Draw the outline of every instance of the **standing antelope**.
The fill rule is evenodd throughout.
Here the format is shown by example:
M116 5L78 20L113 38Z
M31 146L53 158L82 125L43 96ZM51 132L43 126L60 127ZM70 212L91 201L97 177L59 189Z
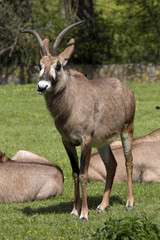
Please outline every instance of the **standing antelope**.
M40 71L37 92L44 95L47 107L54 119L56 127L61 135L63 143L70 160L73 169L74 189L74 205L71 214L77 216L81 208L80 220L88 220L88 209L86 193L87 174L92 147L97 147L106 167L107 171L106 183L104 195L101 204L97 207L97 211L105 211L109 205L109 199L112 185L116 169L116 160L109 157L112 153L109 144L112 142L121 134L125 157L128 177L128 197L126 205L126 210L130 210L133 208L132 177L133 162L132 153L133 124L135 109L135 102L133 94L121 81L115 78L105 78L89 80L81 73L75 70L66 67L67 62L71 55L74 49L74 39L70 40L65 50L58 55L58 48L62 39L67 32L74 27L85 21L80 21L69 26L60 33L56 39L53 45L52 53L49 52L49 39L42 40L37 32L30 30L22 31L25 33L32 33L37 39L41 48L42 57L40 61L41 70ZM81 152L80 167L79 169L78 159L75 146L81 145ZM82 203L82 208L80 203L79 182L81 183Z

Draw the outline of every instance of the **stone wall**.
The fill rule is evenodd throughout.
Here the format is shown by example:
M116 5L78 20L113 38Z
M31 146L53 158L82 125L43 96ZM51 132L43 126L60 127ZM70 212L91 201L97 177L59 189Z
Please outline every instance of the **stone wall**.
M97 66L88 65L76 67L76 68L84 73L89 77L87 78L106 77L114 77L118 78L122 81L125 82L129 81L142 82L160 82L160 64L158 65L149 64L143 65L145 64L113 64L109 65L95 65Z
M113 64L109 65L79 65L81 66L74 65L73 67L87 75L89 79L100 77L116 77L120 79L121 81L125 82L129 81L142 82L160 82L160 64L156 65L150 64ZM23 66L21 67L16 67L4 68L0 73L0 84L16 84L35 83L38 77L39 72L39 68L37 66L33 66L27 67Z
M39 73L39 67L35 66L28 67L24 66L13 67L13 66L9 68L3 68L3 69L0 73L0 84L22 84L31 83L35 83Z

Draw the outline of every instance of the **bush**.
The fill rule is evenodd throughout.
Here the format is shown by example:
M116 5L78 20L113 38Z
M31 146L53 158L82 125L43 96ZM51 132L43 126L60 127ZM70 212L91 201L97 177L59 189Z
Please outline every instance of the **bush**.
M109 239L112 240L133 240L131 239L137 240L141 239L142 240L156 240L160 239L160 225L155 224L151 222L151 220L144 218L139 219L134 217L135 218L131 217L127 218L118 220L113 220L111 219L105 222L105 227L101 228L98 228L96 233L93 236L94 239L99 240Z

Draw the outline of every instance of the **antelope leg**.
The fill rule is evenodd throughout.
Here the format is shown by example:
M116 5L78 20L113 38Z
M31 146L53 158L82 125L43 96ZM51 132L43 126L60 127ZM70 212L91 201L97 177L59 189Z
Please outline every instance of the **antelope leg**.
M91 139L87 140L85 140L81 147L82 148L81 153L80 171L80 174L79 179L81 184L82 202L82 206L80 218L81 221L87 221L88 219L88 208L87 199L86 186L88 175L88 169L91 153Z
M133 204L134 202L132 190L132 182L133 164L132 148L133 134L133 123L132 121L129 125L125 126L125 127L121 135L122 142L123 146L124 156L125 154L126 170L127 174L128 190L128 197L126 205L126 210L129 211L133 209Z
M116 160L115 159L113 154L109 145L106 145L106 146L102 148L98 148L98 151L105 165L107 173L106 179L106 183L103 198L101 203L97 208L97 212L101 212L106 210L109 206L109 200L112 186L114 177L115 175L117 164Z
M74 146L70 145L64 141L63 142L64 146L69 157L71 164L73 173L72 174L74 181L74 202L73 209L71 213L72 216L78 216L81 208L80 198L79 185L79 169L78 158L77 154L76 149Z

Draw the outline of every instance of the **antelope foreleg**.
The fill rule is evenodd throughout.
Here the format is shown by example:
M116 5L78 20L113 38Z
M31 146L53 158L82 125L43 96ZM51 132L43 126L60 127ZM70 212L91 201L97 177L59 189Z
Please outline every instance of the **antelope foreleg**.
M89 140L84 142L82 145L81 160L80 173L79 180L81 184L82 202L82 206L80 218L81 221L87 221L88 219L88 209L87 198L86 187L88 175L88 168L90 159L91 151L91 141L89 138Z
M78 216L79 214L79 212L81 208L80 198L79 185L79 173L78 158L77 153L75 147L74 147L70 145L64 141L63 142L64 146L69 157L71 164L73 172L72 174L74 182L74 203L73 208L71 214L73 216Z
M81 208L80 198L79 187L79 174L78 174L74 172L73 171L72 177L73 175L74 183L74 203L73 208L71 214L73 216L78 216L79 214L79 212Z

